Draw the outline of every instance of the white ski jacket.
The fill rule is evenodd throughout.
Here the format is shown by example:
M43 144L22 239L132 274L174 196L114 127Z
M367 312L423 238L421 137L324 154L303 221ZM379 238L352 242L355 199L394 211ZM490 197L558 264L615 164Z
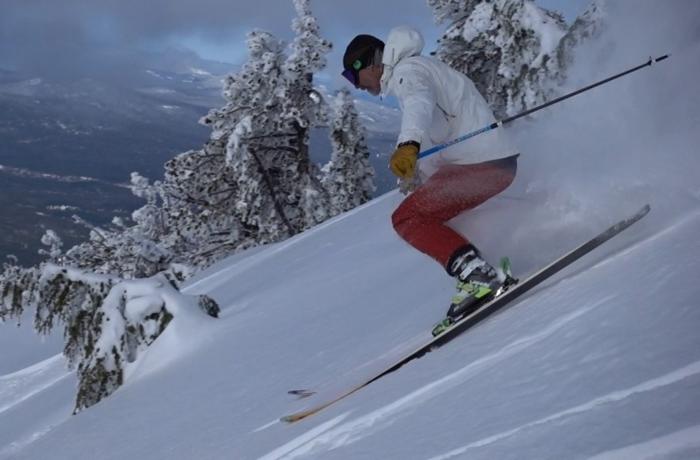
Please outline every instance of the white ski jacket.
M413 140L420 143L422 151L493 123L495 118L487 103L469 78L435 58L420 55L424 46L423 38L417 30L407 26L400 26L391 30L386 42L382 61L384 68L381 83L382 94L393 94L397 97L402 113L401 129L397 143ZM419 171L423 177L428 177L444 164L471 164L508 157L517 153L502 127L452 146L419 161Z

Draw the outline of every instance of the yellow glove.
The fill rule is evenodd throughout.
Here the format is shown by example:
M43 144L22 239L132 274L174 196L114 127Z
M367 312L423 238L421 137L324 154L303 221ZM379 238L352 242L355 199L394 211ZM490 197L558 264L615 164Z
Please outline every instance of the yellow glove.
M395 151L392 156L389 163L391 171L398 177L404 180L413 178L415 174L417 159L419 151L419 144L415 142L401 143Z

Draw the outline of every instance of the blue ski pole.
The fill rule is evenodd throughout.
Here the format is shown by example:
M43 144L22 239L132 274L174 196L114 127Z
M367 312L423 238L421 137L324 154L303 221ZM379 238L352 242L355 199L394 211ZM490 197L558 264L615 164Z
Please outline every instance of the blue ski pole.
M626 75L645 67L661 61L671 56L667 54L654 59L651 58L645 63L590 85L572 92L540 105L499 121L497 121L489 125L454 139L438 145L419 153L418 158L424 158L453 145L464 141L486 132L490 131L515 120L533 113L557 103Z

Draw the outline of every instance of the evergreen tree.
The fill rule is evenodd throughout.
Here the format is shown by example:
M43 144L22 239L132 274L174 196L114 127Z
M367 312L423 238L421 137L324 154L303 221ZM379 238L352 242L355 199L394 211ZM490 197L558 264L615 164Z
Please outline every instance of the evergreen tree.
M176 314L187 314L182 307L190 304L192 311L198 307L211 316L218 316L219 306L207 296L189 297L178 292L172 276L165 272L154 276L136 281L124 279L114 274L101 274L65 266L71 256L62 254L60 250L62 243L55 233L49 231L41 241L51 247L48 260L37 267L23 268L7 263L0 275L0 321L20 317L27 308L35 309L34 328L39 334L48 334L59 324L63 325L65 338L64 353L70 367L78 373L79 383L74 412L84 409L113 393L123 382L125 365L138 359L140 355L165 329ZM110 241L109 236L102 234L103 242L109 246L117 246L118 240Z
M300 232L325 220L330 214L329 196L321 184L318 167L310 161L309 134L311 129L325 121L325 106L311 99L313 74L325 66L325 55L330 49L330 43L320 37L318 25L310 10L309 0L294 0L297 16L292 23L296 35L286 59L282 44L271 35L263 32L255 32L249 36L250 60L239 74L226 82L225 94L229 102L224 108L210 112L204 121L213 126L212 140L224 149L225 165L219 165L217 169L231 171L227 181L231 186L234 209L240 222L239 237L259 244L277 241Z
M331 126L330 136L333 149L331 160L323 168L323 183L330 196L333 216L354 208L370 200L375 189L373 181L374 175L374 170L369 162L369 153L364 130L360 124L359 117L349 90L344 88L338 92L335 100L334 115Z
M556 53L559 41L568 29L561 15L542 9L529 0L428 0L428 5L433 8L435 22L448 23L447 30L439 42L439 47L436 53L441 60L469 76L486 99L498 117L511 115L542 102L554 94L552 82L559 76L560 68Z
M213 251L221 255L262 243L277 241L297 232L286 216L285 199L279 186L277 167L270 159L277 149L285 148L286 135L278 131L280 98L277 92L284 83L283 66L285 57L283 43L267 32L253 31L248 36L249 59L238 74L227 77L224 83L224 96L227 102L223 107L211 111L201 121L213 128L210 140L202 150L184 153L166 164L165 190L180 203L174 208L186 218L178 231L192 241L199 242L214 239L207 244L206 255Z
M288 216L293 226L300 232L321 222L330 216L330 200L320 181L320 172L315 164L311 162L309 152L309 138L311 129L321 125L327 121L325 103L320 104L310 96L314 93L313 75L324 68L326 64L325 56L331 49L330 42L322 38L316 18L312 14L309 0L293 0L297 16L293 21L292 28L296 34L291 46L290 53L285 63L285 83L281 88L281 114L279 131L288 134L289 147L278 151L272 161L275 165L281 165L281 188L287 199Z
M147 179L136 173L132 173L130 188L135 195L145 200L147 204L131 213L131 226L120 218L113 219L111 227L103 228L94 226L77 216L73 216L75 223L89 228L89 239L71 248L59 257L51 257L55 262L64 265L87 270L100 274L115 273L126 279L148 277L167 269L175 257L168 234L169 230L160 201L163 195L160 181L151 185ZM43 242L48 245L51 240L46 237L52 232L47 232ZM57 249L52 249L51 254L55 254Z
M427 0L427 4L433 11L433 16L436 23L441 24L447 22L449 27L458 23L466 19L473 11L476 6L484 0Z
M208 296L188 297L177 292L177 284L196 270L236 251L289 237L320 222L339 211L334 210L317 168L309 158L309 131L327 121L325 102L313 100L313 74L323 68L331 44L320 37L318 25L310 10L309 0L294 0L297 16L292 25L296 35L287 57L284 44L268 33L255 30L248 35L250 58L239 73L227 77L224 86L225 106L211 111L201 122L212 127L211 137L202 149L185 152L166 163L163 181L152 182L134 172L131 178L131 191L147 202L127 221L115 219L110 227L100 228L75 217L76 222L91 229L89 239L63 252L60 237L49 230L41 241L50 248L43 253L48 259L37 267L23 268L13 263L5 264L0 275L0 320L19 318L26 309L35 309L35 330L45 334L62 322L66 339L64 354L80 378L75 410L83 409L114 392L122 383L124 365L135 360L165 329L177 315L188 314L187 304L216 318L219 308ZM333 194L343 200L338 209L344 210L367 199L370 188L366 147L358 126L355 112L345 109L339 114L342 133L334 155ZM362 166L353 177L340 151L354 154Z
M585 43L591 40L600 38L607 26L607 11L608 9L607 0L593 0L582 14L578 16L558 45L557 56L560 67L565 70L569 68L573 63L575 50ZM608 46L613 47L612 42Z

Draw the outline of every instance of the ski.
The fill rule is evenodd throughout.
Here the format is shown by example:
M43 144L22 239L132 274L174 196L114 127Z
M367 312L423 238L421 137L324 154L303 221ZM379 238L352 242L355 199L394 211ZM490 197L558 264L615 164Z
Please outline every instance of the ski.
M446 327L439 335L433 337L404 355L393 364L369 378L336 396L297 412L281 417L281 421L289 423L296 422L311 416L347 397L388 374L397 370L407 363L424 355L448 342L494 313L498 311L542 282L571 264L623 231L648 214L651 207L647 204L632 216L622 220L583 244L567 253L525 279L510 287L507 291L482 305L476 310Z

